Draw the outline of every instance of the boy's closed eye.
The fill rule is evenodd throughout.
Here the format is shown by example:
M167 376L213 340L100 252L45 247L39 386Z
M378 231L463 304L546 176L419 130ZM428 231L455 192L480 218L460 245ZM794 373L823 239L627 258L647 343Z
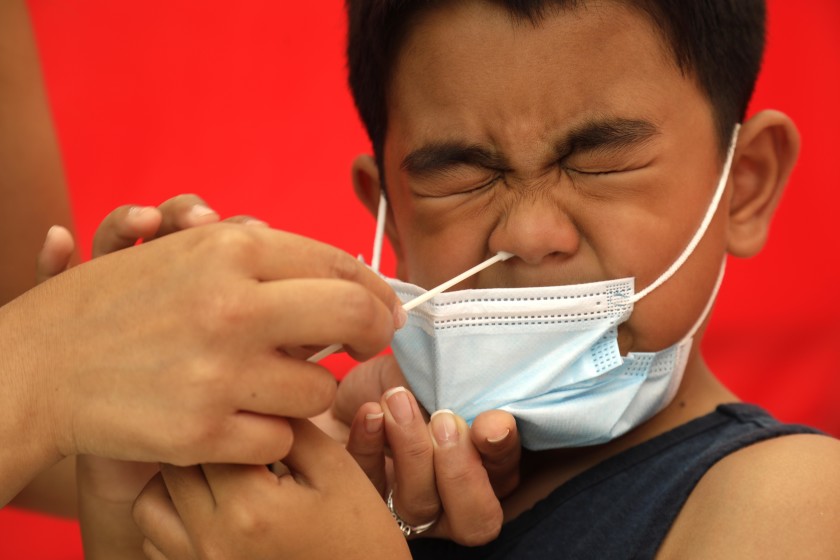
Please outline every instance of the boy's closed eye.
M503 172L462 165L458 165L441 170L433 176L415 181L412 185L412 192L415 197L422 198L439 198L462 195L476 195L487 191L504 178Z

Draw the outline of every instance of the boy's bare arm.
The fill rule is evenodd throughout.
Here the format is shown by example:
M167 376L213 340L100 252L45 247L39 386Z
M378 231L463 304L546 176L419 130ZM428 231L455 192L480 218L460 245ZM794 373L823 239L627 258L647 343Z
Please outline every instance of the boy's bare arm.
M723 459L705 474L689 498L658 553L659 559L725 559L756 558L776 559L801 558L827 559L840 558L840 441L820 435L792 435L757 443Z

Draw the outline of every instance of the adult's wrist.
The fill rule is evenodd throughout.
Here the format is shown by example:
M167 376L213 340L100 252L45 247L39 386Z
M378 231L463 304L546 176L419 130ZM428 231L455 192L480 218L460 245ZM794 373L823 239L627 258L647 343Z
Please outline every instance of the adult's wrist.
M0 385L3 389L0 393L0 505L4 505L40 472L56 463L64 456L56 439L56 435L63 428L56 425L54 414L48 411L50 407L44 377L54 372L44 370L43 365L48 349L40 346L39 333L31 316L39 311L37 305L33 305L33 299L28 292L0 309Z

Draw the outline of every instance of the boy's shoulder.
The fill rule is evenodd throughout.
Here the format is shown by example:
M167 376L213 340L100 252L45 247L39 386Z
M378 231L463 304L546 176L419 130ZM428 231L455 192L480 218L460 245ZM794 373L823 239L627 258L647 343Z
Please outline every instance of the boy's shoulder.
M675 521L657 556L661 558L840 558L840 441L827 436L811 434L800 434L775 438L748 446L722 459L702 477Z

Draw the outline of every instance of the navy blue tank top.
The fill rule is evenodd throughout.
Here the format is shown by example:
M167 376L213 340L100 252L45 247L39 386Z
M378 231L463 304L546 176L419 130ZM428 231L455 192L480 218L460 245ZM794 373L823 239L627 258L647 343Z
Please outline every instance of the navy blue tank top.
M444 560L449 559L583 559L616 560L653 558L686 500L702 476L717 462L728 455L754 443L784 435L821 432L804 426L782 424L758 407L745 404L720 405L713 413L696 419L612 457L568 481L532 508L504 526L498 538L485 546L471 548L436 539L419 539L409 542L414 559Z

